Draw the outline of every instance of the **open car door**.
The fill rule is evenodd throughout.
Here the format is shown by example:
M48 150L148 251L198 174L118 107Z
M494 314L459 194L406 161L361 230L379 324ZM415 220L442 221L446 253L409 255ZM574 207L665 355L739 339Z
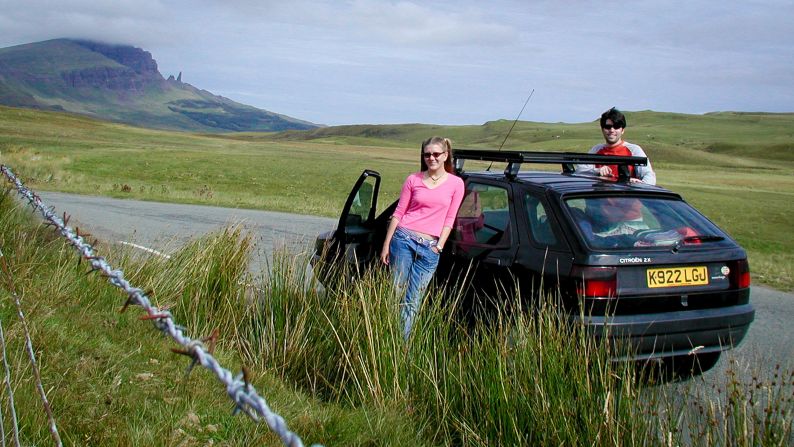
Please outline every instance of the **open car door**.
M378 172L370 170L364 170L351 191L347 199L334 234L334 245L337 249L338 261L345 261L345 266L353 274L359 274L364 271L367 264L379 255L374 243L376 229L375 220L376 216L377 200L381 178Z

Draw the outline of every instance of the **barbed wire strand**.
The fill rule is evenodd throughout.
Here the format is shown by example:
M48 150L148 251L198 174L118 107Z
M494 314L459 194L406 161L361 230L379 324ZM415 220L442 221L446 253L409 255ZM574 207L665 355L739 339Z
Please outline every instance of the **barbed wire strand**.
M87 243L78 233L66 225L68 218L65 213L63 219L53 212L54 207L46 207L40 198L31 190L24 186L21 182L6 165L0 165L0 171L12 183L19 194L25 198L34 209L39 211L45 220L79 252L82 257L90 263L92 271L98 271L113 285L127 292L128 299L124 306L133 305L141 306L148 314L145 318L151 320L153 325L185 348L182 352L191 356L193 360L191 366L198 364L211 371L226 387L226 392L235 404L235 413L242 411L257 422L262 415L272 431L278 435L287 447L302 447L303 443L299 436L289 430L284 418L271 410L263 397L259 395L254 387L249 381L245 370L236 375L222 366L205 347L201 339L190 339L184 334L185 328L176 324L170 312L166 309L160 309L152 305L148 296L142 289L134 287L125 279L121 270L112 268L103 257L96 255L91 244Z
M2 320L0 320L0 343L2 346L2 353L5 372L5 382L8 394L9 410L12 419L13 437L15 447L20 447L17 417L15 409L13 390L11 383L10 369L7 360L6 347L4 335L2 327ZM6 437L4 424L3 423L2 432L2 446L5 447L6 443ZM2 256L2 251L0 251L0 256ZM3 413L0 409L0 415Z
M17 310L17 314L24 332L26 349L31 365L34 376L36 387L48 418L50 432L57 446L61 447L62 443L57 428L56 422L54 418L51 406L48 400L42 384L40 372L36 359L28 326L24 314L19 296L16 292L16 288L5 258L0 249L0 266L7 279L8 289L14 301Z
M3 411L1 406L0 409L0 446L5 447L6 445L5 425ZM0 345L2 345L2 351L3 361L7 366L5 354L6 356L5 341L3 336L2 327L2 319L0 319ZM7 367L5 370L6 374L7 379L9 371ZM1 256L1 250L0 253Z

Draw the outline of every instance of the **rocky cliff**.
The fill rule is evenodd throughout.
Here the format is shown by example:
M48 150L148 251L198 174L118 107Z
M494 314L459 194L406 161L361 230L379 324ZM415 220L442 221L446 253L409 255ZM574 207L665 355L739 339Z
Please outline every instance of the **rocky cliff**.
M116 62L135 71L137 73L143 75L148 75L162 79L158 69L157 64L150 53L139 48L128 46L110 45L94 42L77 40L76 43L92 51L99 53Z
M74 41L79 45L104 56L118 63L118 67L107 66L97 67L89 67L80 69L63 71L59 74L61 78L68 86L75 88L106 88L112 90L121 90L133 93L143 92L148 85L156 85L161 87L165 80L159 72L156 62L150 53L141 49L127 46L116 46L86 41Z

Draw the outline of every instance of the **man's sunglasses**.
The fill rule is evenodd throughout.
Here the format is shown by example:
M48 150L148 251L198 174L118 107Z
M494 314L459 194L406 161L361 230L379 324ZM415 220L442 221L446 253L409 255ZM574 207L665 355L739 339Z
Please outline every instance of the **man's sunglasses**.
M423 152L423 156L424 158L428 158L432 157L437 159L442 155L446 153L447 152Z
M623 126L610 124L604 124L602 127L602 129L610 130L613 129L619 129L623 128Z

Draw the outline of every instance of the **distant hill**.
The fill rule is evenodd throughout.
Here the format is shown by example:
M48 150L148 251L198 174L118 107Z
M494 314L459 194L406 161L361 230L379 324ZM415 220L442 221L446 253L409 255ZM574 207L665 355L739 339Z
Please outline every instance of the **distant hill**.
M172 76L166 79L158 72L157 64L149 52L131 46L113 45L80 40L58 39L0 49L0 105L71 112L145 127L206 132L303 130L317 128L316 124L242 104L197 88Z
M689 158L718 153L733 154L761 159L794 161L794 113L738 112L714 112L703 114L689 114L647 111L624 111L627 118L626 140L641 145L655 162L680 163ZM419 124L333 126L301 131L286 131L266 134L242 133L228 136L233 139L272 141L307 141L337 145L411 147L418 149L421 141L433 135L450 137L455 148L498 148L504 143L504 150L563 151L584 152L603 140L597 121L582 123L551 123L519 121L513 126L512 120L495 120L479 125L446 126Z

